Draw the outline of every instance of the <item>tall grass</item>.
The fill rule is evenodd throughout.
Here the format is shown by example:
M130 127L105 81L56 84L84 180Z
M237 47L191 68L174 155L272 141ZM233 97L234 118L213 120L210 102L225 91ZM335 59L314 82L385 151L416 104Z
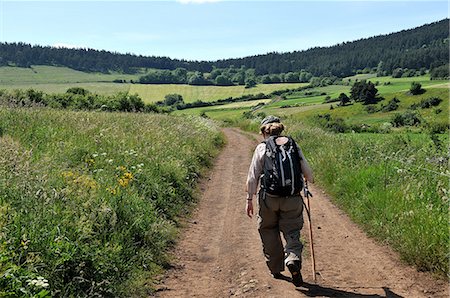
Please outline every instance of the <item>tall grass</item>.
M133 289L149 290L144 283L168 263L165 251L174 241L177 231L177 218L193 200L193 189L198 175L210 162L223 140L213 123L203 119L160 115L78 112L59 111L43 109L12 109L0 108L0 246L0 296L74 296L99 297L131 295Z
M408 263L416 265L418 269L434 271L443 274L448 274L449 231L448 226L448 205L449 201L448 180L450 176L447 153L435 147L434 143L425 135L392 134L388 135L363 135L351 134L341 135L328 134L318 129L308 129L291 123L291 132L299 141L312 163L320 184L324 186L333 197L336 203L340 206L371 235L391 245Z
M317 181L332 197L334 202L345 211L370 235L394 248L405 261L416 266L419 270L432 271L440 275L448 275L449 239L448 217L449 205L449 176L448 166L449 156L447 150L448 136L442 134L440 139L433 139L427 134L396 133L392 134L338 134L328 133L318 128L311 128L301 123L299 119L292 118L286 121L288 133L296 139L313 167ZM241 127L257 131L257 122L242 122Z

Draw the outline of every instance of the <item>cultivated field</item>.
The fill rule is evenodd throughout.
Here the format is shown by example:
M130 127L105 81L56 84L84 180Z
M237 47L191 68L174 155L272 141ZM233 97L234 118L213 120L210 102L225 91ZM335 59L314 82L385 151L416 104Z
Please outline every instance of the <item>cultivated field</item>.
M261 93L268 94L276 90L297 88L301 86L305 86L308 84L302 83L285 83L281 84L259 84L255 87L247 89L243 86L228 86L224 87L216 86L201 86L181 85L169 84L165 85L137 84L131 84L129 93L133 94L136 93L148 103L163 100L166 94L178 94L182 95L185 102L193 102L199 100L208 102L231 97L239 97L244 95L257 94Z

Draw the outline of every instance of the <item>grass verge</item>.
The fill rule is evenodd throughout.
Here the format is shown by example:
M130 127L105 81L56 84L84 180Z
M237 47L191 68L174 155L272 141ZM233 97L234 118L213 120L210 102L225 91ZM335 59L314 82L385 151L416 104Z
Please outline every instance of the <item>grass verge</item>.
M177 235L177 218L194 199L193 190L200 172L211 164L211 160L224 140L213 122L200 118L145 114L75 112L44 109L18 109L0 108L0 236L0 296L12 297L23 296L41 297L52 296L103 297L148 294L151 290L147 280L167 264L165 252Z

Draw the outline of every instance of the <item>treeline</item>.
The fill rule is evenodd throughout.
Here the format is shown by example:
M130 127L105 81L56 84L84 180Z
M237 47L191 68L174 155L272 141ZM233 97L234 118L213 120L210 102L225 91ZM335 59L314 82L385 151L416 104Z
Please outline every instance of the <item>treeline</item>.
M136 73L138 68L173 69L181 67L191 70L196 70L206 72L212 69L211 63L204 61L192 61L172 59L167 57L147 56L128 54L124 54L102 50L98 50L85 48L80 49L58 48L48 46L34 45L21 42L17 43L0 43L0 66L14 65L20 67L29 67L33 65L65 66L79 71L108 73L112 71L116 71L126 73Z
M299 72L293 72L277 74L263 75L257 76L254 69L248 69L244 66L237 68L230 66L230 67L222 69L214 67L212 71L207 73L203 73L199 71L189 71L184 68L178 68L174 70L153 70L139 78L139 83L144 84L178 84L201 85L229 86L238 85L244 85L248 88L254 87L258 84L281 83L293 83L308 82L313 78L312 74L303 70Z
M122 92L109 96L92 93L85 89L78 87L68 89L64 94L47 94L43 92L32 89L24 90L16 90L8 91L4 89L0 90L0 105L12 107L48 107L58 109L85 110L117 111L126 112L152 112L159 113L165 110L153 104L146 104L137 94L132 95Z
M247 69L254 69L256 76L305 71L317 77L332 75L342 77L353 75L359 70L376 68L389 74L398 68L419 70L423 68L429 70L444 65L448 63L449 29L449 18L440 21L395 33L368 38L327 47L318 47L303 51L296 51L288 53L271 53L241 58L212 61L192 61L172 59L167 57L146 56L129 54L121 54L102 50L54 48L47 46L32 45L24 43L0 43L0 65L13 65L23 67L28 67L32 65L48 65L65 66L81 71L104 72L117 71L127 73L133 73L139 68L149 68L171 70L182 68L192 72L209 73L216 69L225 69L243 66ZM196 79L202 79L198 75Z
M355 74L358 70L377 67L382 61L383 71L390 73L397 68L419 69L423 68L430 69L448 63L449 31L449 18L440 21L412 29L391 34L378 36L351 42L345 42L335 46L328 47L314 48L304 51L297 51L289 53L272 53L237 59L228 59L215 62L215 66L224 68L230 65L244 65L249 68L254 68L257 74L280 73L304 69L316 76L330 74L340 77L345 77Z

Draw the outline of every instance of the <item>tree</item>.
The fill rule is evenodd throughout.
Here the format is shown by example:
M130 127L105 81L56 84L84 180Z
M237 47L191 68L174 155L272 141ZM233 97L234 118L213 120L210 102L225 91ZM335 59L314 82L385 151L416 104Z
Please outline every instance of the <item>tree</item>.
M224 75L220 75L216 77L215 81L215 85L220 86L232 86L233 84L233 83L230 79L230 78Z
M285 76L284 78L284 82L289 83L294 83L299 82L300 78L299 80L299 75L296 73L292 72L288 72Z
M351 90L351 94L350 98L355 101L357 102L361 102L365 105L370 104L374 104L381 100L383 98L381 98L377 95L378 91L374 84L371 81L367 82L363 80L364 81L357 82L352 86Z
M432 80L439 79L448 79L450 76L450 68L449 64L444 64L446 65L439 66L432 69L431 68L430 75L430 76Z
M182 96L178 94L167 94L164 99L163 104L167 106L174 106L180 104L184 104L184 101Z
M246 78L245 81L245 88L251 88L256 86L257 84L254 78Z
M350 98L344 93L340 93L339 98L338 96L339 103L340 101L339 105L341 106L345 106L346 104L350 102Z
M393 70L392 75L393 78L398 78L402 77L403 73L403 69L401 68L397 68Z
M426 90L422 89L422 85L420 83L416 82L412 82L411 85L410 89L410 93L413 95L423 94L425 91Z

